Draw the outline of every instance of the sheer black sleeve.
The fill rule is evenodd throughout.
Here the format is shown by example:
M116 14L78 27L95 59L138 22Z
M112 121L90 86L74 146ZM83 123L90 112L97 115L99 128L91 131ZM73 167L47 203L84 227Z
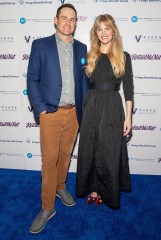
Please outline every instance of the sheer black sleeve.
M133 93L134 89L133 82L133 74L132 69L131 58L129 53L125 52L126 61L125 64L125 73L123 77L122 76L123 85L123 89L124 93L125 101L133 101Z

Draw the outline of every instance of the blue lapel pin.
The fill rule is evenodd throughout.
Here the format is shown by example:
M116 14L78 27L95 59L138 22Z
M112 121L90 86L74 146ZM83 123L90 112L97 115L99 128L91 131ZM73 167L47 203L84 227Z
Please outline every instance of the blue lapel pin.
M83 66L85 63L85 58L81 58L81 62Z

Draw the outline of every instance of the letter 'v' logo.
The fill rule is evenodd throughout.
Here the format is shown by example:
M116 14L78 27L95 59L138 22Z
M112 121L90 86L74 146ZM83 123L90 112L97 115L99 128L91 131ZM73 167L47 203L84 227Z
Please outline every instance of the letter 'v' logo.
M31 106L32 107L28 106L28 109L31 113L33 111L33 107Z
M65 0L60 0L62 5L63 3L64 5Z
M136 34L135 37L135 38L137 42L139 42L141 38L141 35L137 36Z
M26 42L29 43L31 36L28 37L26 36L24 37Z

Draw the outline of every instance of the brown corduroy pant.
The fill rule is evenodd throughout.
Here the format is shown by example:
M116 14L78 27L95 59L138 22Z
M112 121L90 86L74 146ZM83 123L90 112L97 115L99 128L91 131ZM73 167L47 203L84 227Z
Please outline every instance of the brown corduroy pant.
M75 141L77 136L78 128L78 124L76 114L76 107L71 108L67 109L58 108L57 112L45 114L40 114L40 137L42 156L42 207L45 211L54 208L55 197L56 195L56 190L65 189L66 187L66 179L71 158L71 155Z

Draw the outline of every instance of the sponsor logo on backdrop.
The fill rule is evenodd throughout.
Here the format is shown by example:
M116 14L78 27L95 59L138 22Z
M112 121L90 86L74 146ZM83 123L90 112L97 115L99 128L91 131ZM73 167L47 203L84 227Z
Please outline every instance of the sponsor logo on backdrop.
M15 75L0 75L0 79L4 78L6 81L6 79L15 78L19 78L18 74L17 76Z
M27 89L23 90L23 95L27 96L28 95L28 91L26 90Z
M152 42L156 42L154 43L159 42L161 42L161 36L157 35L146 35L148 36L144 35L135 35L134 39L135 39L137 43L142 42L146 42L144 43L149 42L147 43Z
M128 20L129 19L125 17L117 18L116 16L115 21L118 22L127 22ZM122 35L121 38L123 38Z
M31 153L27 153L27 157L30 158L32 158L32 154Z
M21 17L19 21L20 23L21 24L25 24L26 22L30 22L39 23L41 22L46 23L50 23L48 22L52 23L53 21L53 19L51 18L39 18L35 19L37 18L33 19L27 19L23 17L22 18Z
M140 93L136 92L133 94L137 95L141 95L143 97L160 97L161 95L161 93L148 93L142 92Z
M29 112L33 112L33 107L32 106L28 106L27 108Z
M142 144L130 144L131 147L135 147L144 148L155 148L156 146L156 145Z
M117 18L116 16L115 21L118 22L127 22L128 19L125 17L123 17L119 18L121 17ZM98 16L94 16L93 19L94 22L95 20ZM121 38L123 39L122 35Z
M0 142L3 143L23 143L23 141L22 140L8 139L0 139Z
M19 157L23 158L23 154L19 153L1 153L0 151L0 156L6 157L4 156L9 157Z
M19 127L20 123L18 122L0 122L0 127Z
M73 154L71 157L71 159L75 159L75 161L78 157L78 155L77 154Z
M14 60L16 56L16 54L0 54L0 60Z
M36 144L40 144L40 141L35 141L28 139L26 139L26 143L30 144L28 143Z
M135 23L139 21L144 21L149 23L150 22L160 22L161 21L161 17L142 17L132 16L131 19L132 22Z
M156 3L161 2L161 0L131 0L136 3L138 2L149 3L158 2Z
M6 0L8 1L3 1L1 0L0 3L0 5L15 5L16 3L16 1L10 1Z
M99 3L97 2L104 3L112 3L121 2L119 3L125 2L123 3L130 1L128 0L92 0L96 3Z
M22 59L23 60L29 60L30 55L28 54L23 54Z
M129 160L133 160L141 162L154 162L156 161L152 158L139 158L129 157Z
M11 95L14 94L12 95L19 94L19 91L12 91L4 90L0 90L0 94L4 95L7 94Z
M0 43L13 43L14 42L14 38L10 36L0 36Z
M0 111L10 111L12 112L15 111L13 112L17 111L17 106L6 106L2 105L4 106L1 105L0 107Z
M136 16L132 16L131 19L132 22L135 23L138 21L138 17Z
M77 21L81 22L82 20L82 22L86 21L88 17L86 16L78 16Z
M41 155L37 155L30 153L28 153L26 154L27 158L37 157L41 157Z
M161 55L159 54L132 54L131 57L132 60L151 60L149 61L156 60L161 60Z
M158 158L158 163L161 163L161 158Z
M141 126L134 125L132 128L132 130L146 131L156 131L154 130L158 127L155 126L147 125L139 125Z
M58 0L61 4L68 3L73 4L82 3L86 3L86 0L73 0L69 1L63 0Z
M25 39L26 43L30 43L28 42L32 41L36 39L39 39L44 37L46 36L24 36L24 41Z
M16 23L16 19L0 19L0 24L11 24Z
M22 17L23 18L19 18L21 19L19 20L21 24L25 24L26 23L26 19Z
M48 4L52 4L52 1L47 0L49 1L42 1L28 0L23 1L25 0L19 0L19 4L21 5L25 4L30 5L35 5Z
M27 78L27 74L25 72L24 74L23 72L22 77L26 79Z
M156 79L161 80L161 76L134 76L135 79L145 79L143 80L152 79Z
M34 123L29 122L27 123L26 124L26 128L32 128L39 127L39 125L37 123L33 122Z
M152 115L156 114L156 110L151 108L135 108L137 107L133 108L133 114L143 114Z
M135 114L137 110L137 108L133 108L133 109L132 113Z

